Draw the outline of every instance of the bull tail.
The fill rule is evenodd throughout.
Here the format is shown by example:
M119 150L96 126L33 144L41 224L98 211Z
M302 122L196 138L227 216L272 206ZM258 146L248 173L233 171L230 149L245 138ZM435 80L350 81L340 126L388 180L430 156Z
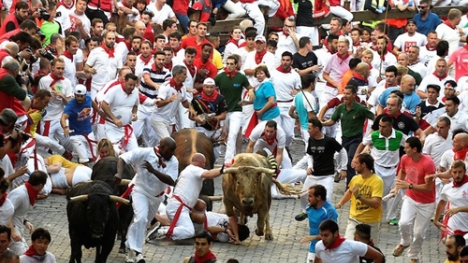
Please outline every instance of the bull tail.
M272 182L274 183L276 187L279 192L280 193L284 195L288 195L290 196L297 195L297 198L301 198L299 197L306 191L302 191L294 189L295 188L288 184L283 184L277 181L276 179L272 178Z

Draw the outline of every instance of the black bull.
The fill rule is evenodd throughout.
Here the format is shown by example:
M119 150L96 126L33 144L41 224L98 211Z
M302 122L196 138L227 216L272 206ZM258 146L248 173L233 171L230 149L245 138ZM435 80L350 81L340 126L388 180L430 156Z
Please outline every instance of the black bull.
M174 155L176 156L179 162L179 173L185 169L191 162L191 158L194 153L200 153L204 155L206 159L205 169L211 169L214 167L215 159L212 140L204 134L194 129L183 129L171 135L174 140L175 140L177 147ZM202 189L200 193L200 198L206 202L208 211L212 211L212 201L207 198L207 196L214 196L214 183L212 179L204 179Z
M81 247L84 245L87 248L96 247L96 263L105 263L113 247L118 226L119 218L118 212L116 206L116 202L129 205L129 201L113 195L112 188L102 181L90 181L81 183L72 188L67 197L69 201L67 205L67 214L69 225L69 231L71 251L70 263L81 263L82 253Z

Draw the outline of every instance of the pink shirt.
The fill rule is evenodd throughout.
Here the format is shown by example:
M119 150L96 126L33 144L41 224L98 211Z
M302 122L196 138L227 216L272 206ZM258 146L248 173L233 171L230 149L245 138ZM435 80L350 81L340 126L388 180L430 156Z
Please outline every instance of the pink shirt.
M462 76L464 76L468 74L468 48L463 47L458 49L451 55L449 59L449 63L454 63L455 65L455 78L457 82Z
M339 58L337 54L333 54L324 69L324 72L328 73L331 78L335 81L341 84L343 75L349 70L349 62L352 58L352 56L348 56L347 58L343 60Z
M436 169L433 161L430 156L423 154L420 160L416 162L411 158L406 155L402 156L400 164L401 169L406 173L406 181L411 184L416 185L425 184L425 175L435 174ZM431 191L418 191L410 189L406 189L406 195L415 201L422 204L427 204L435 202L435 185Z

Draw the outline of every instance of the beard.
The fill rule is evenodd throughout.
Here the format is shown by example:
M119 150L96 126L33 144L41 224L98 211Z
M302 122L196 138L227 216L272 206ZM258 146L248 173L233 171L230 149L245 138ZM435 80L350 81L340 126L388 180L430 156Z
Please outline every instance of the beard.
M447 252L447 259L451 261L456 261L458 259L458 255L453 255Z

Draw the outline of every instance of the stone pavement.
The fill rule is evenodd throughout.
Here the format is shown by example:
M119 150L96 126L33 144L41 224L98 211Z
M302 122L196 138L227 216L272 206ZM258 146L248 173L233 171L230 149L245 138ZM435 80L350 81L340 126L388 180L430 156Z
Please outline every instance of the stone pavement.
M254 236L256 216L249 219L248 225L251 231L250 237L238 246L228 244L214 243L213 250L221 263L230 258L235 258L244 263L270 263L305 262L308 250L308 244L302 244L299 239L308 234L308 226L307 221L298 222L294 220L294 216L300 211L299 201L291 199L285 200L273 200L270 212L270 219L274 237L274 241L265 241L263 237ZM68 235L68 226L66 212L66 200L64 196L52 195L45 200L38 200L33 212L27 217L35 227L43 227L49 230L52 236L52 242L49 247L49 251L55 255L58 263L68 262L70 254L70 243ZM144 250L146 261L150 263L165 262L182 262L185 257L193 253L193 245L178 245L168 241L153 241L145 245ZM386 256L387 263L393 263L410 262L405 253L400 258L394 258L391 254L394 247L399 241L398 227L382 222L379 246ZM439 233L435 226L431 224L425 241L423 245L423 263L442 263L446 259L445 250L442 244L438 244ZM108 258L109 263L121 263L125 262L125 256L118 253L118 242ZM342 235L344 233L348 211L348 205L339 211L339 223ZM344 192L345 186L343 181L335 186L335 191L333 195L333 203L337 202ZM296 162L302 155L303 145L295 141L292 150L293 157ZM87 250L83 248L83 263L94 262L94 249ZM221 178L216 178L216 194L221 195ZM215 202L214 211L220 211L222 207L222 202Z

